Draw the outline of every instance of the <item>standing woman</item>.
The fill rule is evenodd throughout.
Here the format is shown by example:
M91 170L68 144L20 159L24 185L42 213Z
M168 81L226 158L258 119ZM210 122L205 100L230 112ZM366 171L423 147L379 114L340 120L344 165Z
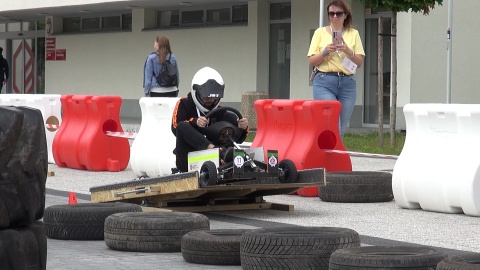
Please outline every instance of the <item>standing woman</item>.
M352 28L352 15L349 7L344 0L331 0L327 7L328 17L331 25L317 29L313 35L308 53L309 64L314 67L313 82L313 98L316 100L338 100L342 106L340 114L340 134L343 139L347 126L355 105L356 97L356 81L354 75L356 69L362 65L365 54L361 40L358 31ZM334 44L332 33L334 32L340 36L338 43Z
M144 68L144 92L145 96L156 97L177 97L179 91L178 87L179 79L179 75L177 62L175 57L172 53L169 40L166 36L159 35L155 38L154 43L154 48L155 52L152 53L147 57ZM178 82L176 86L166 87L160 87L157 81L156 77L161 71L162 67L166 60L169 60L170 62L176 69L177 81Z

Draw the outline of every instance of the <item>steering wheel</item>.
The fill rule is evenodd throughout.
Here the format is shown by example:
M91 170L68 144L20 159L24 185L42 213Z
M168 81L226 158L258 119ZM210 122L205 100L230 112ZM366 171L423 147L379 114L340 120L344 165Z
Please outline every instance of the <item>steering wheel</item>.
M223 107L218 107L208 112L205 116L207 119L218 113L225 111L229 111L234 113L235 114L236 114L239 119L242 119L243 117L239 111L234 108L230 107L222 106Z
M238 125L234 125L228 121L222 120L224 121L219 121L211 125L204 128L204 133L207 138L211 142L216 145L224 145L229 142L230 136L236 143L243 131ZM217 114L226 111L231 112L239 119L244 118L239 111L233 108L229 107L218 107L208 112L204 117L208 119Z

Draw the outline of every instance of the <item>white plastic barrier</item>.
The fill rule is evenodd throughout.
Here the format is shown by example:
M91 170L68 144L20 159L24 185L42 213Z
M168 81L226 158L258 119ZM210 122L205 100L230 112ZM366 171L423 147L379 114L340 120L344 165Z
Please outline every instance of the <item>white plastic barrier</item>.
M49 163L55 163L52 151L52 145L57 129L61 122L61 104L60 99L61 95L49 94L2 94L0 97L0 105L13 106L25 106L37 109L41 111L44 120L46 137L47 142L48 160Z
M395 201L401 208L421 208L425 210L446 213L463 213L473 216L480 216L480 105L454 104L408 104L403 109L406 121L407 134L404 147L394 166L392 184Z
M142 115L142 119L140 128L132 144L130 162L133 172L138 176L145 176L154 177L168 175L172 173L171 169L175 167L175 156L173 152L176 143L176 139L171 130L172 115L176 104L179 98L158 98L144 97L139 100Z

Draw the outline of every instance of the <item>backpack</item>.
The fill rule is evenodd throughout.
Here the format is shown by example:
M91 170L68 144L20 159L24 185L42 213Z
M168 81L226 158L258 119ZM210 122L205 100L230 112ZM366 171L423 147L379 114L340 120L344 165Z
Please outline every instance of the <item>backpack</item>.
M178 82L177 71L176 67L170 62L171 54L168 60L167 58L164 63L162 65L160 72L156 77L159 86L164 87L169 87L178 86Z

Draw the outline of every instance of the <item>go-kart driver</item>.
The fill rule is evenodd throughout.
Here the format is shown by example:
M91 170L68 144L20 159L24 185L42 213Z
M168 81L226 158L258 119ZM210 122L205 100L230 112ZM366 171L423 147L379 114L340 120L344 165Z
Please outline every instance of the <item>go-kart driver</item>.
M195 74L192 80L191 92L184 98L180 99L177 103L173 113L171 130L176 137L176 146L174 153L176 156L176 165L179 172L188 172L188 153L194 151L210 149L217 147L227 148L233 144L229 141L222 145L215 145L205 137L205 127L220 121L226 121L244 130L235 142L242 143L246 138L248 131L248 120L245 118L240 119L234 114L227 111L219 112L209 119L205 118L206 114L219 106L220 99L223 98L224 90L225 85L222 76L215 70L209 67L204 67Z

